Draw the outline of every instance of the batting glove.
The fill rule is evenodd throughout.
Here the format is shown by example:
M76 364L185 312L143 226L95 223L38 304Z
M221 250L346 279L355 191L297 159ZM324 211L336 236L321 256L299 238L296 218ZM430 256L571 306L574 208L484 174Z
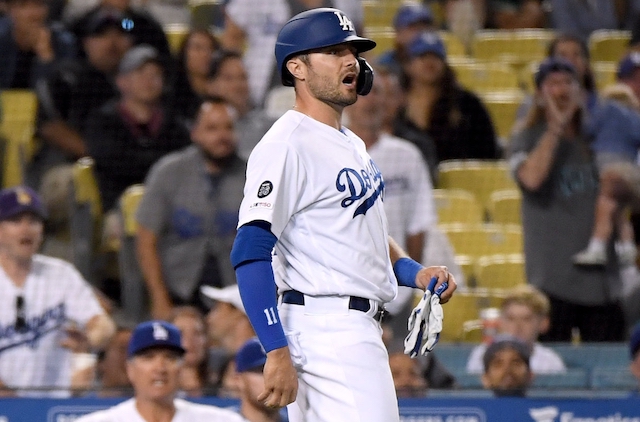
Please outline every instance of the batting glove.
M411 359L419 355L425 355L432 351L439 339L439 335L443 326L443 311L440 301L440 295L447 288L448 283L444 283L433 293L438 278L433 277L421 300L411 313L408 322L408 327L409 333L404 342L404 353L410 355Z

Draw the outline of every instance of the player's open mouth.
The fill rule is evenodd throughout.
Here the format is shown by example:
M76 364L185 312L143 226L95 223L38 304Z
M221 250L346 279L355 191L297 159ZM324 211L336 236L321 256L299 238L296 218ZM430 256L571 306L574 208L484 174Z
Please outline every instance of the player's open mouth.
M349 86L353 85L356 79L356 78L355 74L348 74L342 81L342 83Z

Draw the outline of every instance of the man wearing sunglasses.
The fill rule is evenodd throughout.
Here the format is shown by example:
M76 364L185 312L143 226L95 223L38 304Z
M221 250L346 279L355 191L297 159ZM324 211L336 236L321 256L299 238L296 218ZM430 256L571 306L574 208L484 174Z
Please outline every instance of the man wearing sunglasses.
M41 396L68 397L71 384L73 353L99 349L105 345L114 333L114 324L101 307L96 296L89 285L72 265L62 260L37 254L43 238L43 227L47 214L41 198L30 188L23 186L0 190L0 395Z

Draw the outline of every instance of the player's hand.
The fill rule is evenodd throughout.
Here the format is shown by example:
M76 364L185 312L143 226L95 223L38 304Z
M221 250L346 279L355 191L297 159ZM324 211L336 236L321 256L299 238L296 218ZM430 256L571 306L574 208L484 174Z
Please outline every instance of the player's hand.
M430 267L426 267L419 271L416 277L416 284L421 290L426 290L430 283L432 277L436 277L437 281L433 291L437 290L444 282L448 282L448 287L439 295L441 304L448 302L457 288L454 276L448 272L447 266L432 266Z
M263 372L264 376L264 391L256 398L268 407L275 408L283 407L295 401L297 394L298 384L297 373L292 363L288 346L283 348L275 349L267 353L267 358Z

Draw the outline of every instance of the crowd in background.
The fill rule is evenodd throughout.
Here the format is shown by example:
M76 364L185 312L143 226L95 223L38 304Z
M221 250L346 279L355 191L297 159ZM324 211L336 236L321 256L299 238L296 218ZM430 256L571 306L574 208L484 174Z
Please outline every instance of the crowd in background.
M346 110L345 124L361 137L384 176L390 232L415 260L430 265L445 263L458 272L449 243L439 230L431 191L438 186L438 163L454 159L507 160L523 194L524 250L530 286L507 297L501 309L502 331L509 336L476 349L466 369L482 378L484 387L522 396L535 373L564 372L564 363L539 341L570 341L577 327L583 341L631 341L632 371L638 378L640 337L629 330L640 318L637 300L640 291L636 260L637 211L640 197L637 152L640 145L640 52L640 1L442 0L404 5L394 19L395 48L366 56L377 72L373 92ZM171 321L181 330L185 355L179 375L180 390L187 396L215 395L238 398L249 393L235 367L234 354L255 335L243 311L229 257L235 234L246 163L251 151L292 98L277 78L273 49L279 28L293 15L308 8L330 6L346 11L361 34L366 28L361 0L229 0L212 9L208 25L193 26L174 53L162 28L171 23L191 23L186 2L102 0L89 5L79 1L3 0L0 22L0 90L29 89L37 93L36 151L28 164L24 184L29 200L43 205L22 207L20 190L5 193L0 200L0 279L18 286L0 290L7 303L0 325L0 387L29 389L25 376L6 380L14 371L1 342L11 343L21 309L15 297L23 298L29 325L35 321L26 289L29 270L17 284L6 264L25 241L32 251L70 261L69 216L65 209L73 163L82 157L92 157L104 213L102 244L113 244L124 234L118 199L132 185L143 184L145 192L135 217L137 224L135 254L146 293L139 304L146 316ZM126 350L134 321L120 308L119 275L107 263L89 284L64 265L73 281L61 300L67 308L66 318L82 325L71 329L61 316L54 330L77 340L66 346L65 368L59 379L42 379L36 387L56 387L105 396L130 395L130 383L125 370ZM553 28L557 34L535 76L536 93L524 99L509 146L500 142L490 115L478 94L460 85L437 30L448 29L463 39L482 28ZM456 380L435 354L413 361L399 351L414 293L407 289L390 305L385 335L399 395L423 396L429 388L456 388ZM617 90L597 92L586 43L595 29L631 29L629 53L620 59ZM510 361L521 384L501 386L500 377L508 378ZM98 349L96 365L73 365ZM29 236L12 231L11 224L29 226ZM273 107L270 99L284 97L285 107ZM51 308L37 310L51 319ZM494 357L510 354L494 365ZM11 348L28 347L22 340ZM47 238L59 239L54 248Z

